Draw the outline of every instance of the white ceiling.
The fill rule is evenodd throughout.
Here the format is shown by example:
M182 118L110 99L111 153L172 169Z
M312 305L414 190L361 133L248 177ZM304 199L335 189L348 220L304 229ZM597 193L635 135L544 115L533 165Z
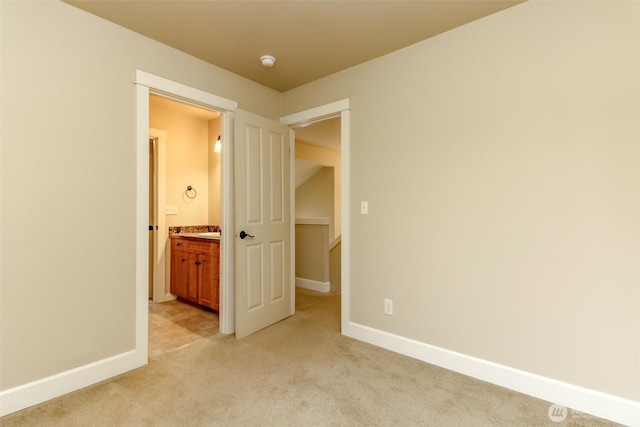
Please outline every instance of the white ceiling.
M285 91L394 51L520 3L525 0L439 0L343 1L312 0L258 1L224 0L193 1L177 0L65 0L65 2L225 69L279 91ZM264 68L258 59L265 54L276 56L276 65L272 68Z

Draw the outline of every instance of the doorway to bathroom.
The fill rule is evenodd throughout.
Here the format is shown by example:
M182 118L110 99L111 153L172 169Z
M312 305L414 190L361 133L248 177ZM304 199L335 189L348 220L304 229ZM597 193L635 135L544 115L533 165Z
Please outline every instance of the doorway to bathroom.
M190 343L204 337L218 333L219 328L218 309L213 310L215 302L207 302L208 307L186 297L176 299L177 291L171 289L171 235L186 232L193 234L219 232L221 228L221 184L220 179L221 151L221 113L191 105L150 93L149 100L149 134L150 138L149 175L149 235L150 247L149 280L150 284L149 301L149 357L154 356ZM220 270L219 257L220 240L207 238L208 246L216 246L216 255L208 267L214 271L215 287L219 285ZM220 293L215 289L215 297Z
M169 290L169 233L182 231L201 232L219 232L221 228L221 113L186 104L159 96L151 94L149 98L149 133L154 142L151 146L150 169L150 202L150 217L156 221L150 223L150 237L157 241L155 248L153 291L149 296L155 303L174 299Z

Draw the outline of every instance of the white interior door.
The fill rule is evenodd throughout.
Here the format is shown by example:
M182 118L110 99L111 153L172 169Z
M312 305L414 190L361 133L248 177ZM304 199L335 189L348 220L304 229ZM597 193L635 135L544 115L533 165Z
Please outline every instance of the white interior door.
M291 148L290 128L277 122L240 110L236 110L234 129L235 229L236 285L236 338L241 338L279 321L291 315L293 295L291 277L292 258L290 196L290 158Z

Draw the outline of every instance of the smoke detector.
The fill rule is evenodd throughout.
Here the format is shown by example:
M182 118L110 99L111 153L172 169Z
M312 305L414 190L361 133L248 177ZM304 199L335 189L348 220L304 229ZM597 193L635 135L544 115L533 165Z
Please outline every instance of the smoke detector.
M263 66L269 68L273 67L276 61L276 58L270 55L264 55L262 56L261 56L260 60Z

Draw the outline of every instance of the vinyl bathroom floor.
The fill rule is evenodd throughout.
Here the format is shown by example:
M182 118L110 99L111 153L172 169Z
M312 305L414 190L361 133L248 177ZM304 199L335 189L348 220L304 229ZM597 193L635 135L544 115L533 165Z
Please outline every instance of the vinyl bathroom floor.
M149 302L149 358L176 349L194 342L202 338L212 336L219 333L219 321L218 314L203 307L178 300L159 303Z

